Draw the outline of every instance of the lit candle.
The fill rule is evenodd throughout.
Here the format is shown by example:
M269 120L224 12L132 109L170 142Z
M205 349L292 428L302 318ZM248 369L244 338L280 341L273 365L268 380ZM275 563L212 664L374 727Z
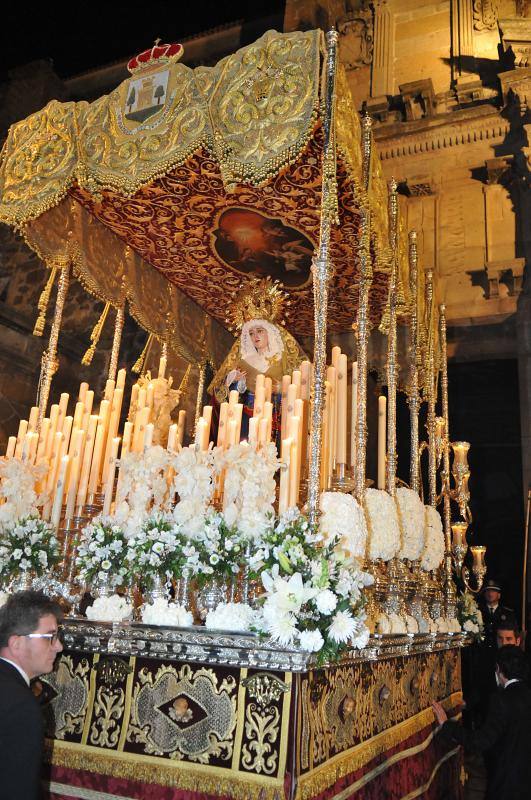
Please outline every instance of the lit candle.
M279 504L278 509L279 515L285 512L289 506L290 467L290 463L292 439L289 437L282 440L281 447L281 460L282 464L280 474L279 497Z
M90 473L90 469L95 443L98 420L98 415L90 415L88 423L80 474L78 491L76 503L78 508L78 516L82 516L82 509L86 501Z
M126 389L125 388L126 376L127 372L125 368L123 368L118 371L117 375L116 388Z
M470 443L462 441L452 443L452 447L454 455L454 463L459 465L468 466L468 462L467 458L469 449L470 447Z
M223 448L227 434L227 426L229 406L228 402L222 402L220 406L220 410L218 428L217 446Z
M469 525L465 522L456 522L451 525L452 533L452 542L454 548L466 546L466 533Z
M165 377L166 370L167 364L167 359L165 356L161 356L160 361L159 359L158 378L160 379L164 379Z
M186 421L186 410L180 410L178 416L178 438L177 436L178 445L182 447L184 441Z
M170 425L168 435L167 450L172 453L175 452L176 446L178 429L178 425L174 423L174 424ZM125 430L124 432L124 441L125 439Z
M356 438L357 426L357 403L358 381L358 366L357 362L352 362L352 385L351 408L351 434L350 463L353 468L356 462L356 456L357 442Z
M79 388L78 401L85 402L86 394L88 390L89 386L88 382L82 382Z
M22 452L27 431L28 431L28 420L22 420L19 422L19 426L16 439L16 445L14 457L20 460L22 456Z
M36 431L38 425L39 409L37 405L31 408L29 417L28 426L28 432L32 432Z
M143 444L143 450L146 450L152 446L154 430L154 423L149 423L145 425L145 430ZM112 446L114 446L114 438L113 442ZM113 462L109 461L109 465Z
M336 447L336 464L347 464L347 386L348 362L346 354L340 354L338 360L337 376L336 413L337 424Z
M385 396L381 395L378 399L378 450L377 473L377 489L385 489L386 461L386 412L387 400Z
M112 499L114 488L114 480L115 476L117 455L120 442L120 437L115 437L112 442L111 452L109 457L110 461L107 471L107 481L105 487L105 492L103 508L102 512L104 516L108 516L110 512Z
M5 458L8 459L13 458L15 451L17 440L17 436L10 436L8 439L8 443L6 451Z
M68 455L64 455L61 459L60 466L51 515L51 524L55 531L58 529L61 517L62 503L66 479L70 458Z
M481 572L485 569L485 560L486 547L477 545L470 547L470 551L472 555L473 562L472 567L474 574Z

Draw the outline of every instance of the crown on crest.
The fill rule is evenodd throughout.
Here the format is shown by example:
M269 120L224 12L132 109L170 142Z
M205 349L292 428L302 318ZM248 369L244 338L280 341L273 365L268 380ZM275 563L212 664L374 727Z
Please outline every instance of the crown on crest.
M184 51L183 45L176 43L160 43L160 39L157 39L152 47L144 51L130 60L127 65L128 71L133 74L139 71L154 67L158 67L164 64L178 61L181 57Z
M281 289L282 284L267 277L265 278L254 278L241 290L233 294L230 303L230 311L226 321L230 328L234 330L240 330L245 323L253 319L260 319L271 322L281 321L284 305L289 306L288 294Z

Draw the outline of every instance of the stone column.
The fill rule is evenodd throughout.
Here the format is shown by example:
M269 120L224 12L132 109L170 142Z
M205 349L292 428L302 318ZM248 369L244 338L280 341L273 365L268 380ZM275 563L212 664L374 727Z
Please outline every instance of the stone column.
M394 72L394 14L392 7L392 0L374 0L373 4L374 10L374 42L371 83L371 98L394 94L393 82Z

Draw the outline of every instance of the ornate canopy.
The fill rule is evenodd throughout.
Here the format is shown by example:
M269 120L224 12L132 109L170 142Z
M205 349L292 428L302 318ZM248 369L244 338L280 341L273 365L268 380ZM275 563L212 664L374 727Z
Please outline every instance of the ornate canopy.
M127 298L131 313L145 329L172 342L186 357L198 357L198 327L205 329L208 317L212 319L201 345L217 353L217 323L225 324L227 298L252 277L270 275L281 282L291 299L286 325L294 334L307 335L313 331L312 256L319 239L323 148L321 110L323 45L321 31L281 34L271 31L256 42L223 59L216 66L191 69L177 62L183 49L174 45L157 45L129 62L131 77L95 103L51 102L41 111L11 127L3 150L0 168L0 220L16 227L49 266L71 262L88 291L118 307ZM338 70L334 126L339 225L331 233L332 276L329 297L329 326L332 333L349 329L356 316L358 289L358 235L361 204L371 205L371 242L374 276L371 292L370 315L373 326L380 322L388 298L387 191L377 156L373 155L369 196L360 187L361 164L360 129L344 74ZM402 236L401 278L403 291L407 291L407 260Z

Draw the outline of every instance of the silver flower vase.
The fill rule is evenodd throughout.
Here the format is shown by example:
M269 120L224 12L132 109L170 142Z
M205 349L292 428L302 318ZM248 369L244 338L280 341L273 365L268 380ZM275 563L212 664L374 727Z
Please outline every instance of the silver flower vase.
M19 573L12 581L10 587L10 591L13 593L22 591L26 591L32 589L35 575L29 571L25 571Z
M159 575L153 577L152 583L150 588L144 591L144 604L150 604L159 599L163 599L167 600L169 596L169 588L166 581Z
M199 617L203 622L206 618L208 613L214 610L219 604L227 601L227 585L224 579L213 579L197 592L196 603L197 610Z
M91 585L90 593L95 599L100 598L110 597L115 591L111 584L109 576L105 574L105 577L98 576Z

